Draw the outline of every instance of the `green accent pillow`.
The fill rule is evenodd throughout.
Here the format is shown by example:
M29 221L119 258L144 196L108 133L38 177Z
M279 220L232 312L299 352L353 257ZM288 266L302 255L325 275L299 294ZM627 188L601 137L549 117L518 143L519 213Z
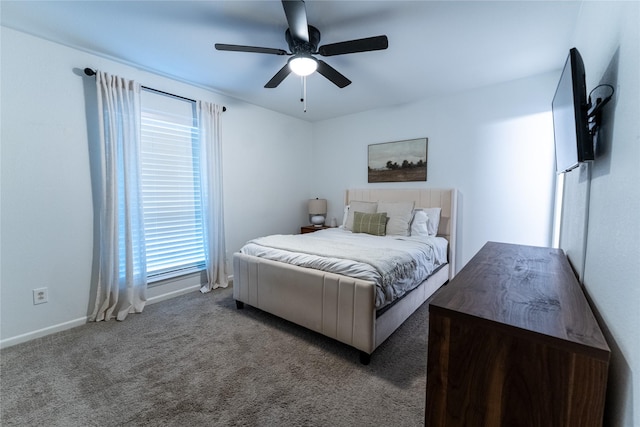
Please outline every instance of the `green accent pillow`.
M370 213L354 212L353 233L366 233L378 236L384 236L386 233L386 228L387 216L386 212L376 213Z

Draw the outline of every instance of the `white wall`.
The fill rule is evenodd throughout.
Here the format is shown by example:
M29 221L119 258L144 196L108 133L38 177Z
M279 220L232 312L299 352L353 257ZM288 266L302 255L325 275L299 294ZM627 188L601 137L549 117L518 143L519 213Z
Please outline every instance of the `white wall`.
M605 108L601 137L596 146L596 159L589 169L585 167L567 174L565 191L568 195L568 209L586 217L586 230L582 231L584 222L564 236L564 244L574 251L568 255L577 266L584 260L583 284L592 301L612 352L610 364L605 426L640 426L640 293L640 28L640 2L587 2L583 3L575 35L575 44L584 59L588 91L602 83L612 84L616 91L612 102Z
M335 217L340 221L345 188L364 188L369 186L402 188L423 187L439 188L454 187L459 190L458 269L462 267L487 241L504 241L513 243L546 246L551 243L554 177L553 167L554 157L552 119L550 113L551 100L559 77L559 72L511 82L457 95L377 110L321 122L314 125L314 188L317 195L328 198L330 218ZM409 139L428 137L427 182L367 184L367 146L371 144Z
M248 239L272 232L294 232L308 219L305 211L311 179L307 166L299 160L310 158L312 129L309 123L241 102L225 98L209 91L136 69L113 61L42 40L3 27L1 35L1 142L0 317L0 344L5 346L83 323L93 307L90 296L92 286L94 217L91 186L89 137L94 131L87 123L92 121L90 103L95 86L94 79L84 76L81 71L85 67L97 68L137 80L144 85L188 97L222 103L228 108L222 119L226 237L228 253L233 253ZM200 281L197 276L188 280L150 289L149 297L159 297L164 293L192 287ZM32 288L48 287L49 303L32 305Z

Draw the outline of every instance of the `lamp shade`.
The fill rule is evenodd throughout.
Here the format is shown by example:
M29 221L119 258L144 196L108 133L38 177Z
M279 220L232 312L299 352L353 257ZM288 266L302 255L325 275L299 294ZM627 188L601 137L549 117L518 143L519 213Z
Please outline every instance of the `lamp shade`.
M313 199L309 200L308 208L309 210L309 214L314 215L325 215L327 212L327 200L325 199L321 199L315 198L317 199Z

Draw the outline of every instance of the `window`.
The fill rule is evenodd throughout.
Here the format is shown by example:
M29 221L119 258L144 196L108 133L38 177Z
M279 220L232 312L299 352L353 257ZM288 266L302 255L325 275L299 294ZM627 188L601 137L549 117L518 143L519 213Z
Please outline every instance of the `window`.
M151 282L204 269L205 263L204 240L200 186L198 135L196 103L176 97L145 89L141 95L141 179L146 252L147 256L147 279Z

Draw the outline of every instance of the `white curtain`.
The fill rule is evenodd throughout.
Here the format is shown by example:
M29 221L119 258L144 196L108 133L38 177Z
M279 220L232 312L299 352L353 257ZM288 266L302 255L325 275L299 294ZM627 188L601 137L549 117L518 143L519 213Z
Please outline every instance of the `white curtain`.
M99 262L97 293L91 320L99 321L113 319L124 320L128 313L142 312L146 301L146 262L141 188L140 183L140 85L136 82L97 71L96 78L99 121L101 168L100 206L98 215L100 223Z
M224 230L223 186L222 177L222 153L220 116L222 112L221 106L202 101L197 101L200 142L201 190L204 224L207 283L202 286L201 292L205 293L219 287L227 287L225 235Z

